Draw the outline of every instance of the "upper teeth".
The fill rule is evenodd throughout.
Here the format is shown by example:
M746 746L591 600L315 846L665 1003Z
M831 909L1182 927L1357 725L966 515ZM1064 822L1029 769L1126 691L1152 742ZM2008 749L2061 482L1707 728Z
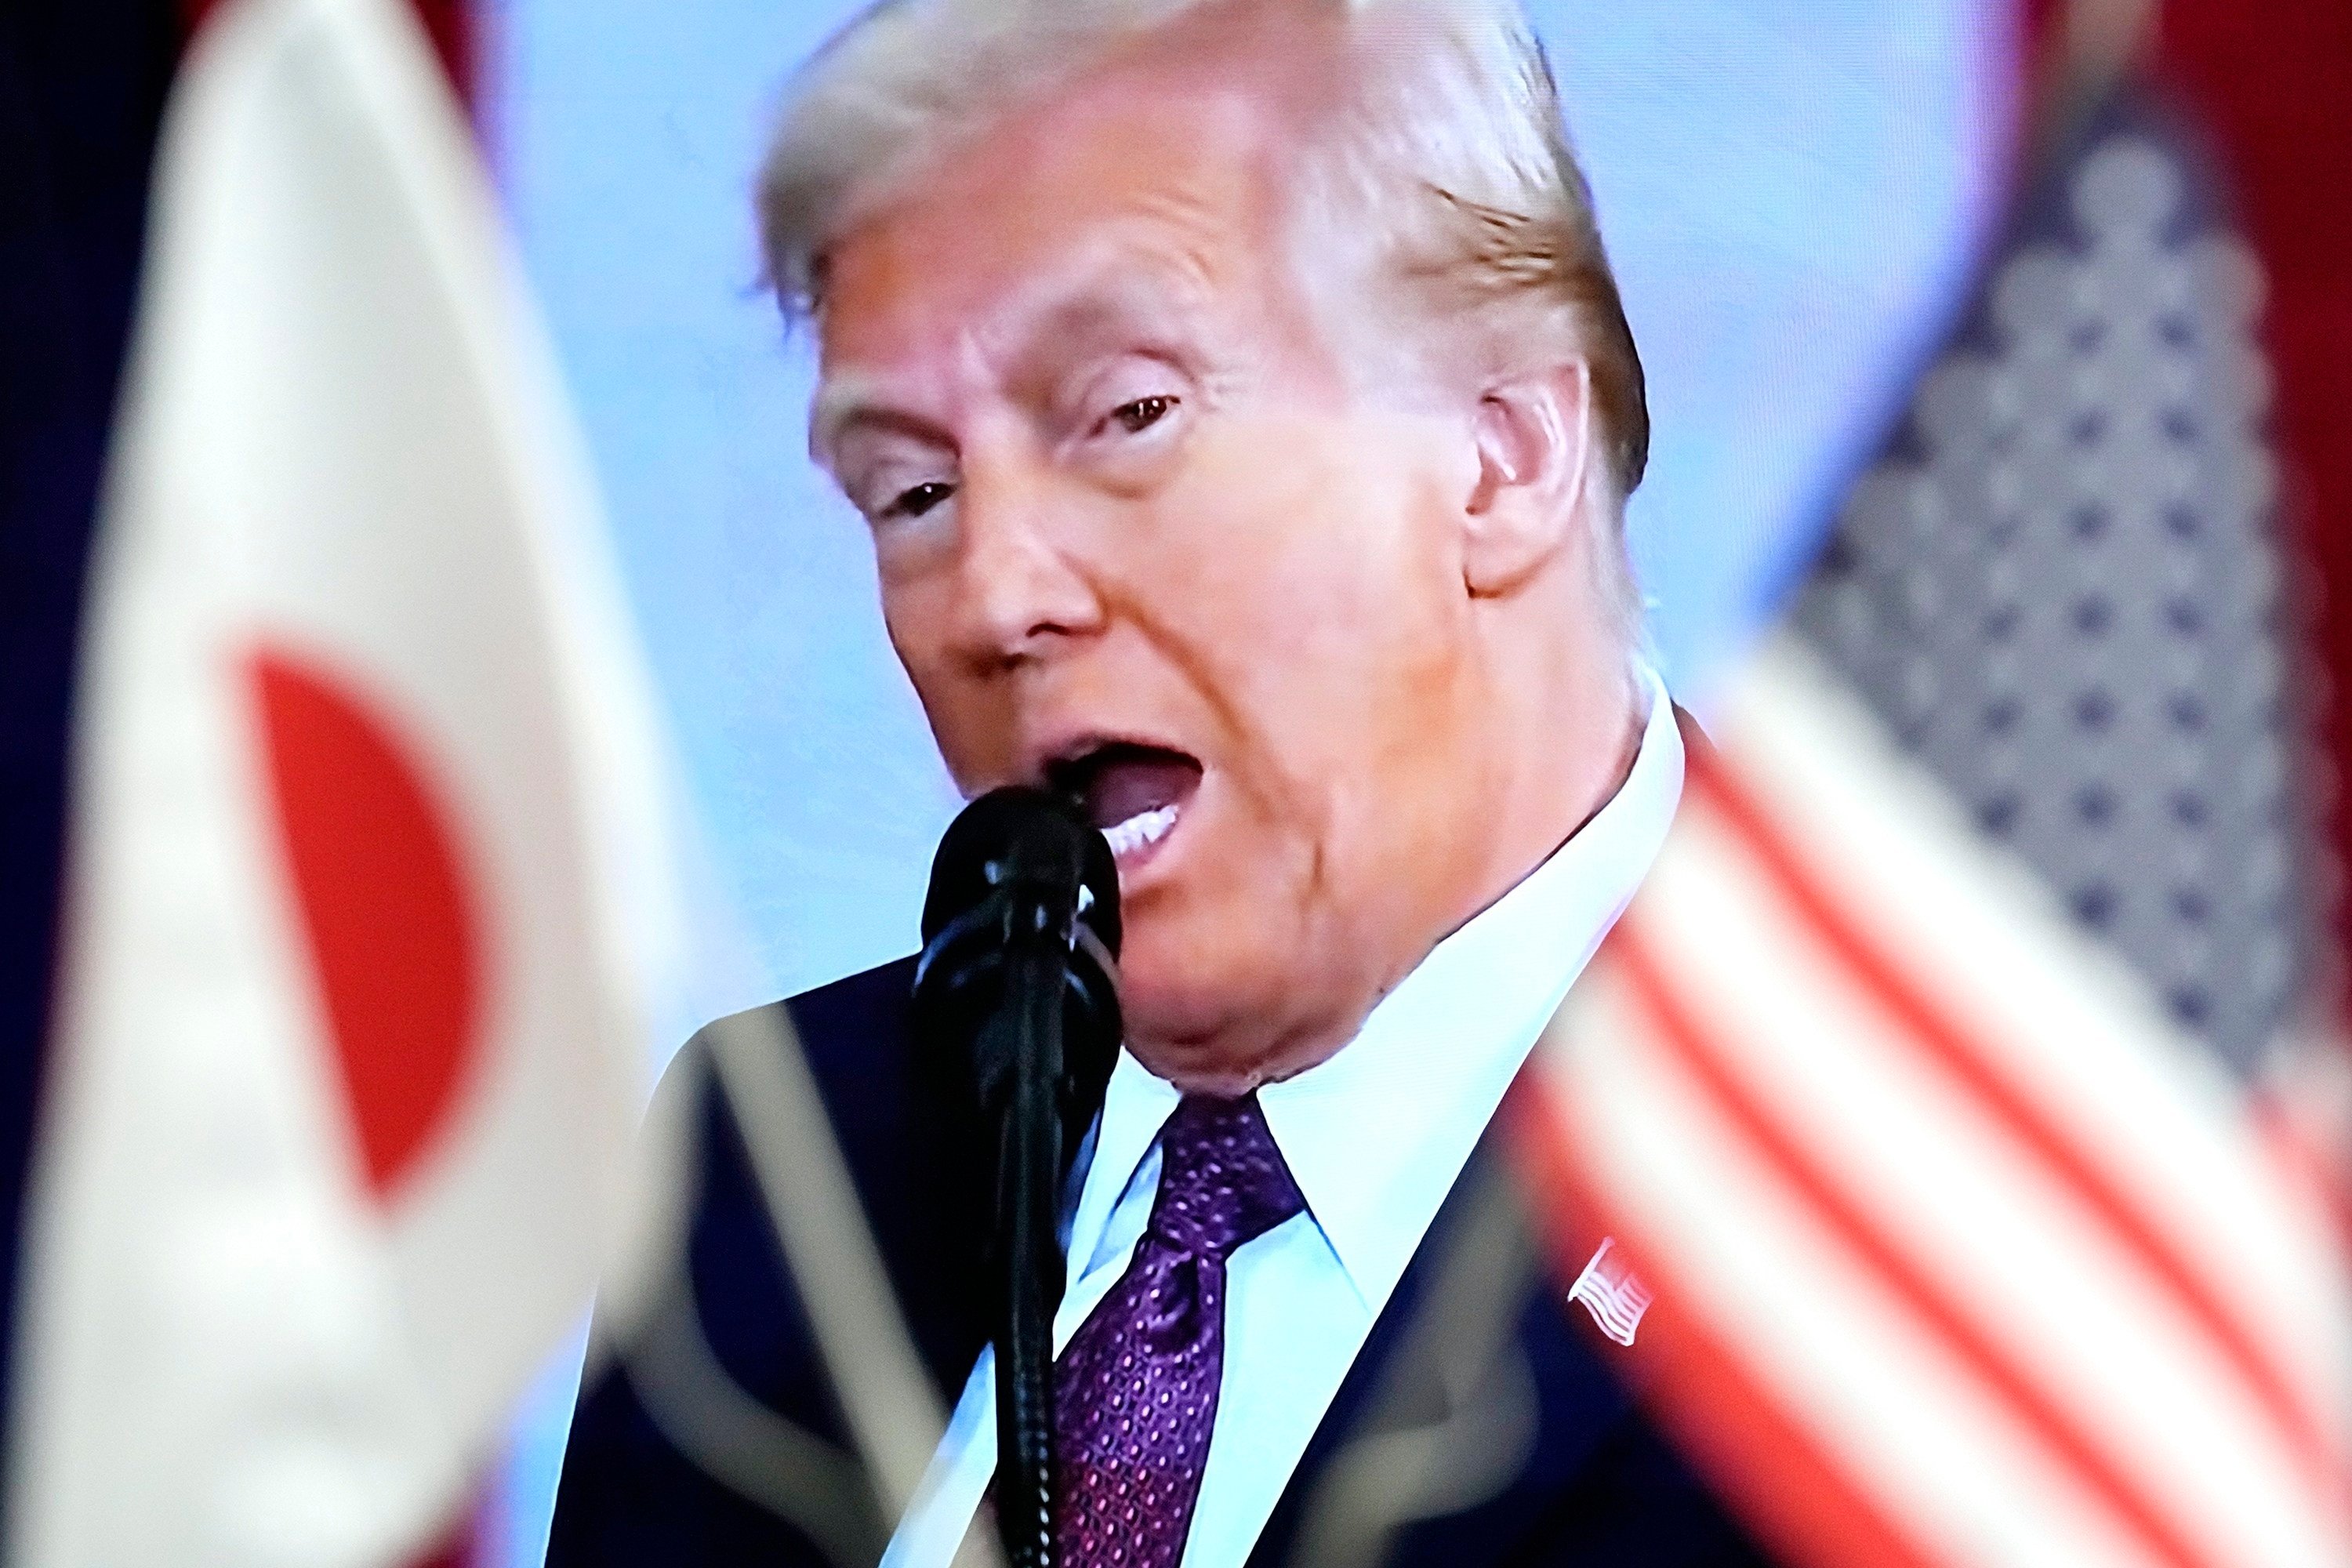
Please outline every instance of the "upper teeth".
M1161 839L1172 827L1179 815L1179 805L1172 804L1139 813L1103 831L1114 857L1123 857Z

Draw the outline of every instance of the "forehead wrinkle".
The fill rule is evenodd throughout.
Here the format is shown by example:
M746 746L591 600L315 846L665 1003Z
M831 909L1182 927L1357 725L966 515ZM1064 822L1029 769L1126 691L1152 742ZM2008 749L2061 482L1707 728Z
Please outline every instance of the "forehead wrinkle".
M1085 355L1127 350L1160 356L1205 381L1218 381L1260 357L1253 340L1259 313L1272 311L1268 325L1289 315L1286 279L1267 263L1280 248L1266 242L1270 214L1278 210L1282 197L1259 167L1221 158L1124 189L1057 268L1032 291L1015 330L1022 341L1015 363L1023 374L1048 379L1056 368Z
M1017 377L1047 377L1071 361L1116 353L1137 352L1191 362L1208 345L1205 325L1213 288L1213 272L1190 247L1146 257L1105 255L1053 297L1043 300L1019 327L1016 348L1008 357Z
M1282 249L1286 185L1268 159L1250 150L1293 129L1284 105L1226 82L1172 84L1164 67L1119 80L1114 72L997 127L1013 145L1041 153L1046 190L1026 181L1005 199L1014 206L1049 195L1059 179L1089 177L1080 170L1102 155L1104 122L1132 119L1145 96L1170 101L1195 125L1150 173L1129 172L1049 255L1016 270L1012 287L940 310L954 317L917 334L901 363L937 362L921 339L954 332L959 390L1006 391L1122 335L1138 339L1130 346L1194 361L1207 354L1219 297L1261 294L1278 318L1293 315L1281 271L1268 264ZM811 411L811 450L821 450L872 406L888 404L896 375L871 371L845 379L850 390L836 391L826 374ZM988 163L985 136L898 196L902 210L961 185Z

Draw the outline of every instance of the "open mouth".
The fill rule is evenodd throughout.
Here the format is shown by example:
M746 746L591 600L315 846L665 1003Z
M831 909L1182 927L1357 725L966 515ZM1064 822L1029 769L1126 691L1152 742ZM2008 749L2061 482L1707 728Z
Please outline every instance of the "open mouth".
M1195 758L1173 750L1129 742L1112 742L1047 767L1047 784L1077 804L1091 824L1102 831L1123 871L1136 868L1156 854L1172 833L1202 779L1202 766Z

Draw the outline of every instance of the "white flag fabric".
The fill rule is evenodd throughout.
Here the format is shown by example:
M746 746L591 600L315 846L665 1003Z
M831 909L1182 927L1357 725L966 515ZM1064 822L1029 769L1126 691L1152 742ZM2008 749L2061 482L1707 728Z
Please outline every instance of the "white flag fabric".
M396 0L229 0L195 40L166 124L140 326L100 538L78 727L67 954L31 1215L6 1526L13 1563L390 1568L425 1549L461 1508L516 1395L584 1309L593 1280L642 1216L628 1155L642 1100L644 987L675 956L653 707L601 549L582 455L506 252L467 129L411 18Z

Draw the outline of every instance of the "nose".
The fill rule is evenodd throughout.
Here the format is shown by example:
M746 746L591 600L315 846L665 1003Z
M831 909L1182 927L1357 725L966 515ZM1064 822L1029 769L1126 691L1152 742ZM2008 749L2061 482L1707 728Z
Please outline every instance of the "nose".
M960 492L955 604L951 631L957 653L976 670L996 671L1047 659L1102 629L1104 612L1101 597L1069 546L1071 498L1060 495L1051 477L1013 458L968 465Z

